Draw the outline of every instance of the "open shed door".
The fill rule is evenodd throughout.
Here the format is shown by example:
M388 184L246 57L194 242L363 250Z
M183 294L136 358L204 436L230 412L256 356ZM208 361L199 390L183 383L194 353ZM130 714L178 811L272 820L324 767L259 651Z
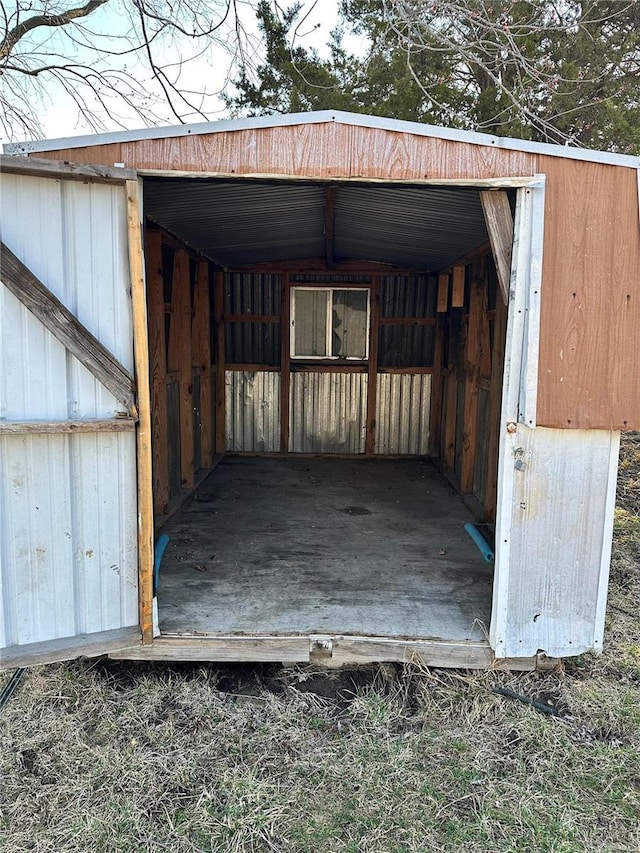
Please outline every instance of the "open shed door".
M601 430L552 429L536 425L538 366L538 344L544 205L544 183L518 192L509 293L509 304L501 416L495 549L496 558L490 640L497 658L523 658L543 653L550 657L572 656L602 646L611 546L619 441L619 433Z
M126 178L135 179L135 173L3 157L1 226L2 252L0 299L0 660L4 667L97 654L139 642L137 485L133 329Z

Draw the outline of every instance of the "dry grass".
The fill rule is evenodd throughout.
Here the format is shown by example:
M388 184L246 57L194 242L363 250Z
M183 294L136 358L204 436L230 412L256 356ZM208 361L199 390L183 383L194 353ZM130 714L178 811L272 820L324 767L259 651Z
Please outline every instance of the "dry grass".
M640 596L640 435L626 435L622 460L605 654L573 659L559 673L523 675L430 671L419 665L373 667L328 674L306 668L189 666L167 667L87 661L33 669L0 716L0 826L4 851L81 851L116 852L260 851L406 853L413 851L552 851L556 853L640 850L640 631L636 617ZM551 717L491 692L498 684L556 707L559 717Z

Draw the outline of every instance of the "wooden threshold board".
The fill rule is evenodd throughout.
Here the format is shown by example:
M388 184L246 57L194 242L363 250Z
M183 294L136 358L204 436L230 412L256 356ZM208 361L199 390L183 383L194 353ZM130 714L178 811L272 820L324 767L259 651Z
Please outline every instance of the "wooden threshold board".
M329 668L377 662L414 663L430 667L482 670L491 669L526 671L553 669L559 664L558 660L541 655L517 659L496 659L487 641L460 643L420 639L398 639L383 637L340 636L329 638L317 636L289 636L275 637L254 636L186 637L162 636L149 645L138 645L112 652L108 656L114 659L165 661L313 663Z

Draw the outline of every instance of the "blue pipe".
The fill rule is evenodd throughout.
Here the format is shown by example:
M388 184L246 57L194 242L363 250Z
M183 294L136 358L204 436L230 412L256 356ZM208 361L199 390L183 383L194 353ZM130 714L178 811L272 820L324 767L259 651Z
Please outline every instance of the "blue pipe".
M494 562L494 552L490 546L481 534L473 524L468 522L464 526L465 530L479 549L483 557L486 562Z
M166 534L162 534L158 539L155 546L154 557L153 586L153 595L156 596L159 583L160 566L164 552L169 542L170 537Z

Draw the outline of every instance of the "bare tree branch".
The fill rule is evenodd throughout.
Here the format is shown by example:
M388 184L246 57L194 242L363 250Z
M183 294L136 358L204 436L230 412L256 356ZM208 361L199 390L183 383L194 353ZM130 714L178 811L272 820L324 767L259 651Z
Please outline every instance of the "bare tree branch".
M63 13L54 15L45 14L35 15L11 29L0 44L0 59L6 59L17 43L32 30L41 27L59 27L64 26L77 19L89 15L98 8L110 0L90 0L85 6L73 8Z

